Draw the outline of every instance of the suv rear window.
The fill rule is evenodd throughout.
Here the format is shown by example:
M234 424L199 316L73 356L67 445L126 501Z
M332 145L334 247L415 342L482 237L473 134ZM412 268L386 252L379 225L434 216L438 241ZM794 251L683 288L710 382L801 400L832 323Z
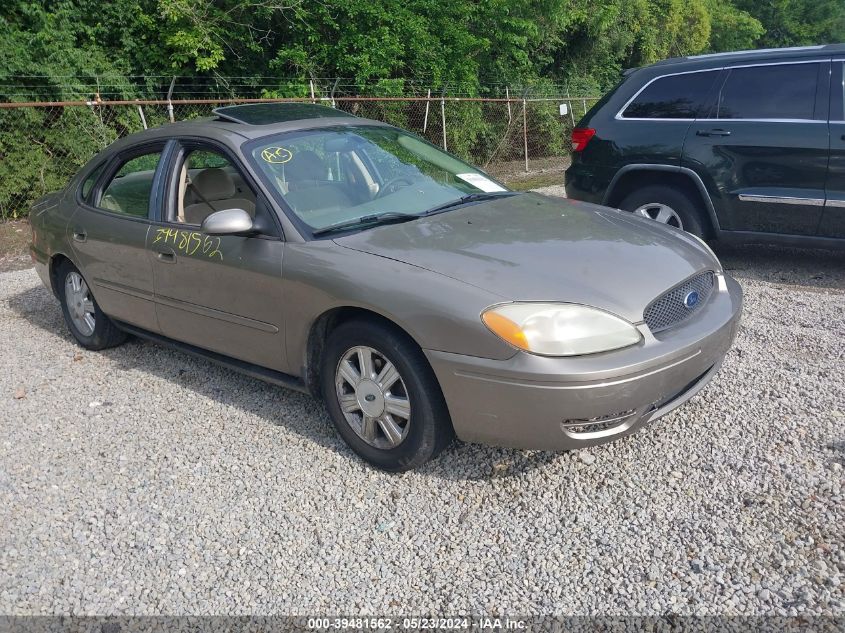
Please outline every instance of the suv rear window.
M819 63L802 63L736 68L731 70L721 90L716 108L715 118L726 119L789 119L812 120L814 115Z
M673 75L659 78L646 86L627 107L621 115L625 118L672 119L689 119L696 118L703 106L713 84L720 71L716 70Z

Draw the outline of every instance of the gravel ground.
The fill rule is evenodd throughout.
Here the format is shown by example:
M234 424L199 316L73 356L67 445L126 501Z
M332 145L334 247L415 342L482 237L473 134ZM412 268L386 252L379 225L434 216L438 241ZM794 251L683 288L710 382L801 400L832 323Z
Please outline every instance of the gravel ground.
M71 342L56 302L29 269L0 275L0 614L475 613L542 614L845 614L845 416L845 254L746 248L720 252L747 292L746 312L736 345L713 383L688 404L633 437L585 451L554 455L456 444L423 470L396 476L378 472L361 463L332 431L323 406L306 396L272 387L152 344L135 341L102 353L85 352Z

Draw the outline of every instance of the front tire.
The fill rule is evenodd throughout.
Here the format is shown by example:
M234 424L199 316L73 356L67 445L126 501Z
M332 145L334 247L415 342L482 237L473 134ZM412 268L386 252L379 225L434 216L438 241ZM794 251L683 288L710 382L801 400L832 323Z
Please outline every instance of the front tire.
M90 350L99 350L119 345L126 340L126 334L117 328L107 315L103 313L93 296L87 282L77 268L71 262L66 261L60 265L56 276L57 288L65 321L72 335L81 346Z
M371 464L386 471L397 472L413 469L436 457L452 440L453 432L446 404L435 375L421 351L411 339L393 327L373 321L357 320L341 324L330 335L326 343L321 369L321 388L323 397L335 427L346 442L358 455Z
M701 237L705 237L704 221L693 199L683 191L672 187L659 185L651 185L636 190L624 198L620 205L621 209L631 212L636 215L678 228Z

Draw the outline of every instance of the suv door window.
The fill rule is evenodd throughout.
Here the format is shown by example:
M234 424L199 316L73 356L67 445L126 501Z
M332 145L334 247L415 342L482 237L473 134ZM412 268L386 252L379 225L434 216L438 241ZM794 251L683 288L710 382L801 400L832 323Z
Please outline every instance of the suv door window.
M621 115L625 118L671 119L693 119L697 117L720 71L714 70L665 76L657 79L644 88L625 109Z
M96 206L100 208L114 213L144 218L148 218L153 179L158 164L161 156L161 151L155 151L136 156L124 162L117 172L103 190Z
M830 105L830 121L845 121L845 74L842 60L834 64L832 69L831 82Z
M720 91L713 118L722 119L776 119L813 120L816 102L817 80L819 69L819 63L799 63L735 68L731 70Z

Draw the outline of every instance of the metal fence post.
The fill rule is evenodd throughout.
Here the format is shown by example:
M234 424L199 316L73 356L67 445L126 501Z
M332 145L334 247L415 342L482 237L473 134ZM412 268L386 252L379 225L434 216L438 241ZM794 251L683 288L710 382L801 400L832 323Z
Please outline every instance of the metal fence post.
M330 96L331 98L332 107L334 108L336 107L335 96L335 92L341 78L337 77L333 85Z
M430 105L431 91L432 90L428 89L427 93L425 110L423 128L423 133L425 133L427 129L427 125L429 114Z
M172 79L167 95L167 108L169 119L171 123L175 122L174 114L174 110L172 102L172 95L175 85L176 77L175 75Z
M524 153L525 171L528 172L529 170L528 157L528 149L527 126L527 100L523 97L523 126L524 148Z
M309 80L310 91L311 99L312 103L315 103L315 96L314 83L312 78L311 80Z
M446 87L444 86L441 96L441 113L442 135L442 139L443 147L444 151L448 151L447 146L446 124L445 111L445 97Z
M575 126L575 122L573 108L569 90L567 88L567 98L568 108L572 125L573 129Z
M506 87L507 111L508 109L508 123L510 124L512 120L512 111L511 104L510 100L509 87Z
M148 127L142 105L138 105L138 111L143 127L144 131L148 129Z

